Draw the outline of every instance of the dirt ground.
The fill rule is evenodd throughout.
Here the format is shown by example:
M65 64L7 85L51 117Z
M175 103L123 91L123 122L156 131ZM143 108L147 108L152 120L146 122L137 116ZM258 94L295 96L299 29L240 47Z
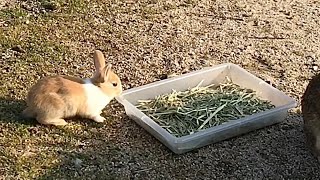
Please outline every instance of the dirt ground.
M301 97L311 77L318 72L320 53L320 2L315 0L286 1L270 0L214 0L156 1L152 0L138 1L129 0L123 1L81 0L67 1L59 0L25 1L13 1L8 4L0 3L0 139L0 179L199 179L320 179L320 165L305 146L300 107ZM108 105L102 114L109 121L99 124L83 119L71 119L66 127L48 127L23 119L19 115L26 105L24 101L28 90L39 78L55 74L65 74L81 77L89 77L93 71L92 53L96 48L105 52L108 61L114 65L114 71L120 76L125 90L165 78L173 74L180 74L227 62L236 64L266 81L297 100L299 106L291 110L285 122L198 149L182 155L174 154L152 136L126 116L123 107L115 101Z

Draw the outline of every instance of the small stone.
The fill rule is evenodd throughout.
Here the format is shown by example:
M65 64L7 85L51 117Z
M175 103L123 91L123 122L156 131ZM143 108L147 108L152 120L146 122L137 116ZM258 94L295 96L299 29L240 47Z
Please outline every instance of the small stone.
M168 73L167 78L170 78L178 76L176 73L171 73L173 74L169 74Z
M59 4L54 2L46 1L41 5L47 10L53 11L58 9L59 8Z
M283 13L286 15L289 16L291 13L288 11Z
M248 61L243 61L240 63L244 66L249 66L250 64L250 62Z
M75 166L77 167L81 167L83 161L77 158L76 158L74 162Z
M318 70L318 66L313 66L313 70L316 71Z
M98 133L98 130L96 128L92 128L91 130L90 128L90 132L94 133Z
M168 77L168 75L166 74L161 74L159 78L161 80L167 79Z
M25 50L19 45L12 47L11 49L14 51L21 53L25 53Z
M240 45L239 44L238 49L243 50L245 49L245 46L244 45Z

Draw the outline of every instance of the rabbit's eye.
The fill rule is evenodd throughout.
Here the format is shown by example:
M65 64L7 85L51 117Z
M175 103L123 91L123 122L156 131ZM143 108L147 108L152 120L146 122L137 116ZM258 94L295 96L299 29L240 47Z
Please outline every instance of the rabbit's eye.
M112 84L115 88L117 85L117 83L112 83Z

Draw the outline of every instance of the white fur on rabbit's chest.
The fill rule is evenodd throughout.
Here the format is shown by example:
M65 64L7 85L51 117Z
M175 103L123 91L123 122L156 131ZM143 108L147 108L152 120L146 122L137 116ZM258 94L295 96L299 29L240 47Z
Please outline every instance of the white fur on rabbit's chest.
M100 114L102 109L112 100L112 98L103 93L103 91L98 87L92 84L90 80L86 78L85 83L86 84L83 84L86 96L86 108L89 114Z

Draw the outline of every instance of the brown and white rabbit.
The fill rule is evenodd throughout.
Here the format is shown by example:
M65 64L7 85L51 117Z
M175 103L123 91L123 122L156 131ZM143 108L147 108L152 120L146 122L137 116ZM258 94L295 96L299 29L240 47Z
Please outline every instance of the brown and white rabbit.
M315 76L314 76L309 83L305 91L301 101L302 110L304 125L304 131L306 139L306 143L307 145L310 149L313 155L318 158L319 162L320 160L320 74L319 74Z
M82 79L74 77L64 76L54 76L41 79L30 89L26 101L28 106L22 113L23 117L35 118L39 123L47 125L65 125L68 123L63 119L69 117L78 116L91 119L97 122L102 122L106 119L101 116L102 110L112 99L122 93L122 85L120 79L111 69L111 64L107 66L105 64L105 59L101 51L96 50L93 55L95 70L95 72L92 78Z

